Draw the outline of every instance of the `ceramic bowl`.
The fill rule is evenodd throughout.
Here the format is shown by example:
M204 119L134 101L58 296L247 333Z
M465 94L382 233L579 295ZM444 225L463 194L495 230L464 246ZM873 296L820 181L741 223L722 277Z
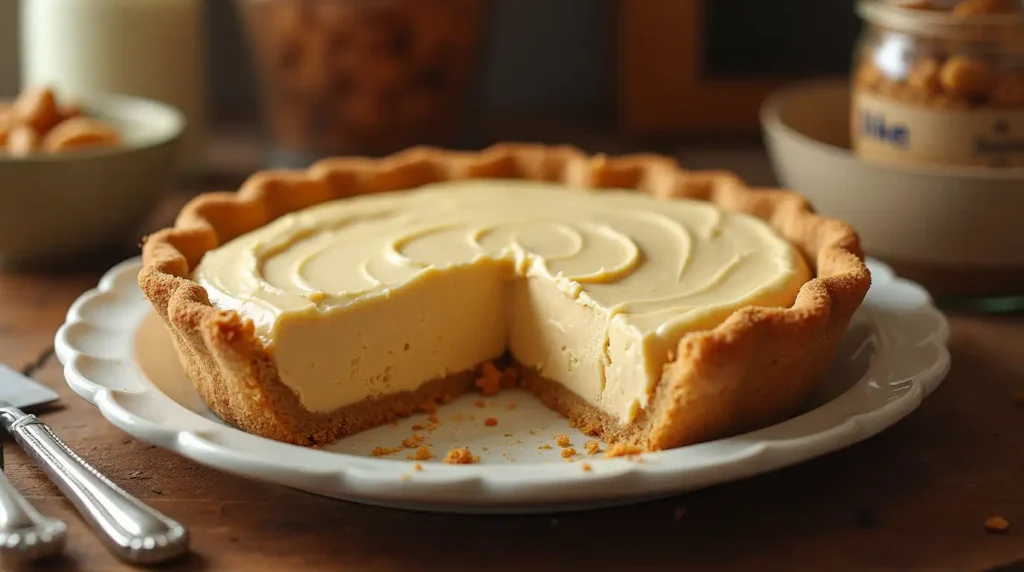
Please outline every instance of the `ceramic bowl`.
M6 266L64 261L96 252L137 235L146 217L168 188L178 167L177 142L184 127L184 118L178 110L161 103L139 98L111 95L80 100L83 114L99 118L118 127L125 141L122 146L59 154L39 154L20 158L0 154L0 263Z
M847 78L809 81L783 88L767 98L761 110L761 121L770 157L781 184L808 197L819 212L845 220L858 230L866 253L892 263L898 271L919 281L935 293L971 296L999 296L1024 294L1024 169L881 164L860 160L849 147L850 90Z

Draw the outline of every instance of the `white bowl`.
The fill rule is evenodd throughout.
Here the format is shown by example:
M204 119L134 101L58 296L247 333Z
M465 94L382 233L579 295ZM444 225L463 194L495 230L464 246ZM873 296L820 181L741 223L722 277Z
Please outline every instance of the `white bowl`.
M110 95L81 101L83 114L99 118L115 126L122 132L123 146L57 154L39 154L19 158L0 153L0 262L4 265L53 262L73 259L113 246L139 232L146 216L161 198L178 168L177 141L184 127L184 119L180 112L170 106L146 99Z
M770 156L781 184L806 196L820 213L844 220L856 227L866 253L890 262L901 272L940 294L981 295L1024 294L1024 169L932 166L899 166L867 162L856 157L849 147L850 88L847 78L803 82L779 90L766 100L760 114Z

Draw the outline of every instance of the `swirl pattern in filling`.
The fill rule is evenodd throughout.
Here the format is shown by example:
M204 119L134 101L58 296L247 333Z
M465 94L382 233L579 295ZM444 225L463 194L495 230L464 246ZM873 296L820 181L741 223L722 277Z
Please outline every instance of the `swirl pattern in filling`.
M626 424L645 406L672 349L687 332L714 327L738 308L749 305L786 306L811 275L799 252L762 220L694 200L659 200L631 190L585 191L547 183L513 180L473 180L433 184L416 189L333 201L284 216L207 253L194 275L216 305L250 318L275 361L281 380L295 391L306 410L324 413L369 397L413 389L427 381L469 369L508 350L523 365L530 366Z

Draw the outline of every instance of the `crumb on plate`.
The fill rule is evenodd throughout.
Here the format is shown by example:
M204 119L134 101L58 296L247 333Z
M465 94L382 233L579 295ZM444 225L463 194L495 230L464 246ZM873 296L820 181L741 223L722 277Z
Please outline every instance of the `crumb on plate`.
M419 434L413 434L412 436L402 441L402 445L407 448L414 448L419 447L423 439L423 435Z
M643 449L639 446L622 443L618 443L613 446L606 452L605 456L606 458L627 457L631 457L639 454L643 452Z
M484 422L485 426L493 427L498 425L498 419L494 418L487 418Z
M487 362L482 365L480 372L475 381L475 385L483 395L488 396L496 395L500 389L502 373L495 367L493 363Z
M425 446L420 446L416 448L415 452L407 457L411 460L423 461L428 460L432 458L432 454L429 448Z
M511 367L507 367L501 372L500 379L500 386L503 388L515 388L517 383L518 376L516 370Z
M565 434L560 434L556 436L556 443L561 447L569 447L571 444L570 438Z
M472 464L479 461L479 457L473 456L470 450L464 447L458 447L449 450L444 462L450 464Z
M590 440L585 443L584 447L587 453L591 455L595 455L601 451L600 442L596 440Z
M570 448L566 448L562 449L561 454L562 457L567 459L572 457L576 455L576 451L574 448L568 447Z
M993 516L986 519L984 524L986 529L991 532L1004 532L1008 530L1010 526L1009 521L1003 517L999 516Z

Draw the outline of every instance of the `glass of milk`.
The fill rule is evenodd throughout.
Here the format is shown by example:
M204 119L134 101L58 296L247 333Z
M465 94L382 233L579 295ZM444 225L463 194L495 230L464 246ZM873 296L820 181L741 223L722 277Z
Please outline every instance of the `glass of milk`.
M198 174L203 168L203 144L205 128L204 39L204 0L21 0L21 78L23 86L46 84L54 88L62 99L86 98L93 94L116 93L155 99L176 107L184 114L187 124L182 141L182 157L187 174Z

